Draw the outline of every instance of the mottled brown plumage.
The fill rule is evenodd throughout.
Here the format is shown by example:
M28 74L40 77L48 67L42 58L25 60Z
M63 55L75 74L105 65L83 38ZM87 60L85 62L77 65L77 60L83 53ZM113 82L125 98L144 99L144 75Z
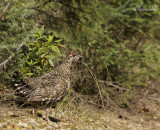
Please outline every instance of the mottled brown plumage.
M68 90L70 87L70 69L72 65L72 62L76 61L82 56L70 54L66 60L59 66L56 69L45 75L37 78L28 78L24 79L24 82L28 85L21 87L19 87L18 90L20 94L24 97L25 97L28 102L46 102L47 104L52 103L54 103L63 98L68 91Z

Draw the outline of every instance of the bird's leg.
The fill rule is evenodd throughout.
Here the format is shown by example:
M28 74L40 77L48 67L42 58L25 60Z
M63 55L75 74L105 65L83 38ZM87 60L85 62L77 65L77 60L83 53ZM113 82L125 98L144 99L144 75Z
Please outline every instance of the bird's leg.
M49 109L52 113L52 105L50 105Z
M45 110L43 111L39 111L37 114L37 116L48 122L49 121L48 117L48 113L49 109L47 108L42 110Z
M45 111L46 113L45 113L46 115L45 115L48 120L50 117L52 117L52 114L53 114L53 107L52 106L53 104L52 103L51 104L48 104L48 107L46 107ZM49 107L49 108L48 108Z
M32 113L35 117L35 110L33 108Z
M47 118L47 121L52 121L52 122L61 122L62 121L51 116L53 115L53 110L55 108L55 106L52 106L53 104L51 104L48 110L50 114L50 115L47 115L48 118ZM54 105L55 105L55 104Z
M51 103L49 108L51 116L52 114L53 116L53 112L56 104L55 103Z
M49 109L47 107L45 110L45 115L46 119L48 119L49 113Z

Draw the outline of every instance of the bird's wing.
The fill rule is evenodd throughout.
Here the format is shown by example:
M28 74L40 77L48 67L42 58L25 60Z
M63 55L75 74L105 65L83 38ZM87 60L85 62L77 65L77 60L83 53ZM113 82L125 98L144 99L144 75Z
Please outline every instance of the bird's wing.
M39 85L42 86L39 84L42 84L42 81L48 81L46 80L50 81L50 79L54 80L55 79L60 77L60 76L57 71L56 69L52 71L51 72L46 74L46 75L36 78L25 78L23 81L27 84L33 89L37 88Z
M22 80L27 84L27 86L28 84L30 88L33 89L34 89L38 86L39 82L39 78L26 78Z
M50 80L45 80L41 81L41 83L40 87L36 88L35 91L32 92L29 99L27 100L30 101L52 101L50 100L54 101L58 100L62 97L64 96L67 91L68 84L66 80L65 79L57 78L58 79Z
M61 70L61 66L58 67L52 71L40 77L42 79L55 78L60 76L59 71L60 68Z

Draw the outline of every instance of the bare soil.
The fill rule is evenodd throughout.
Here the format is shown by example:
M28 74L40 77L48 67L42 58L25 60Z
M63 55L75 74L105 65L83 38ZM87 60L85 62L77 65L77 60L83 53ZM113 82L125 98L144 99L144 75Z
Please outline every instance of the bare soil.
M126 108L115 108L118 110L112 111L107 109L97 109L91 105L84 105L76 107L75 104L69 105L68 106L61 104L52 111L51 116L61 120L62 121L56 123L51 121L47 121L43 119L32 114L33 109L22 108L12 107L7 107L7 105L0 105L0 130L11 129L19 130L24 129L22 130L35 129L43 129L52 130L56 129L67 130L65 129L72 130L105 130L103 129L110 130L160 130L160 86L158 82L148 82L148 87L144 88L139 88L134 94L134 98ZM35 110L35 113L44 113L44 110Z

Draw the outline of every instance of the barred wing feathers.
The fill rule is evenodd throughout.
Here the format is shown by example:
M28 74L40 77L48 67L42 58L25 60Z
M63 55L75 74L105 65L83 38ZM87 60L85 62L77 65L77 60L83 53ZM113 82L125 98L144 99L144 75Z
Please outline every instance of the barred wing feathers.
M55 79L53 80L43 80L43 81L40 86L41 87L39 87L32 92L28 100L29 101L41 101L54 102L59 100L63 97L64 97L67 91L66 89L68 86L68 84L65 79L56 78L56 81Z

